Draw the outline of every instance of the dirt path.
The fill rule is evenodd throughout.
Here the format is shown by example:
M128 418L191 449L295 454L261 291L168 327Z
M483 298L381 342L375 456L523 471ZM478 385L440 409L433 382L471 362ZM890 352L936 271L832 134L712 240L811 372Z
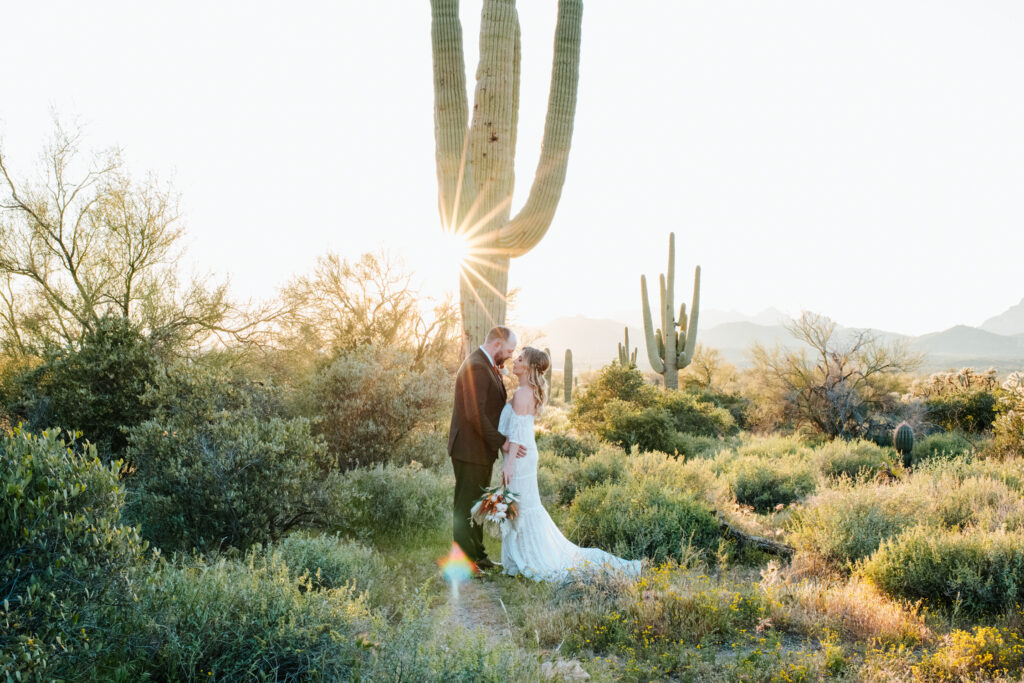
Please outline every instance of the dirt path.
M498 588L486 578L475 578L460 585L458 597L454 599L450 592L448 601L442 608L450 608L442 619L442 623L453 627L458 626L469 629L479 629L483 631L488 645L493 645L508 640L512 635L508 617L502 605Z

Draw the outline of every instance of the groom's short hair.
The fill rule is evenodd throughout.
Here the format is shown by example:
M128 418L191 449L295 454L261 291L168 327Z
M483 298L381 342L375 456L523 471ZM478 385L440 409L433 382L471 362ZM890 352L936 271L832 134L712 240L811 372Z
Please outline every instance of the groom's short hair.
M484 344L489 344L498 339L507 342L515 336L511 329L503 326L496 326L489 331Z

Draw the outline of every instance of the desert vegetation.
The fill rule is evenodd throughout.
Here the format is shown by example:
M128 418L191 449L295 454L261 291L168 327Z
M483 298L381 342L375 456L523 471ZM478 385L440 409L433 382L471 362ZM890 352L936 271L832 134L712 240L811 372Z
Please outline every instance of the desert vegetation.
M553 517L571 541L646 562L640 580L584 575L558 585L489 573L453 592L436 565L450 548L453 477L445 450L453 380L465 343L453 301L425 301L404 264L381 252L349 257L327 253L262 306L235 302L225 284L187 278L175 267L184 231L173 190L153 179L136 181L115 151L84 156L76 133L57 127L39 183L22 181L1 156L0 258L0 670L6 680L279 680L460 681L579 680L802 681L1019 680L1024 659L1024 374L962 368L921 376L908 349L861 332L845 336L823 315L806 312L789 329L811 352L753 347L751 368L739 370L697 342L699 269L690 310L674 317L674 242L672 238L661 332L654 329L644 280L645 341L655 373L640 371L629 339L595 372L573 372L571 349L539 427L541 494ZM461 101L437 129L442 218L450 230L478 198L491 214L484 232L518 256L542 239L562 188L574 108L544 146L538 184L523 215L512 216L493 188L471 187L454 166L468 134L479 167L489 133ZM575 107L579 3L565 2L557 23L556 53L574 67L558 75L552 110ZM485 318L506 310L507 253L477 265L498 294L475 305L463 291L462 312L479 338ZM462 64L454 36L438 30L434 48ZM511 90L491 104L514 127ZM508 191L513 179L504 157L498 171ZM515 40L482 49L513 54ZM893 443L898 426L913 442Z

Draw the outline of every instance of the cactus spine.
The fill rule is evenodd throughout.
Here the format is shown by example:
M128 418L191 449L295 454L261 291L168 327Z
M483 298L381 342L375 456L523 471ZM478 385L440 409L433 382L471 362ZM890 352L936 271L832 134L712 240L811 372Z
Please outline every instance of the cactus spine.
M618 352L619 362L622 367L627 367L636 366L637 351L634 347L630 353L630 346L628 332L628 327L624 327L624 344L618 344Z
M666 389L678 389L678 371L686 367L692 360L696 347L700 286L700 266L695 267L691 311L688 319L685 303L681 304L678 321L673 318L674 303L675 251L675 234L670 232L668 271L659 277L661 300L661 329L654 331L645 275L641 277L641 288L645 337L649 360L654 371L663 375Z
M471 252L460 269L460 301L465 347L470 349L482 343L489 329L505 322L509 259L532 250L550 227L564 184L573 130L578 85L582 0L558 0L552 71L541 153L530 194L521 210L513 218L510 207L514 184L514 164L519 104L521 48L519 22L515 0L483 0L480 33L480 54L472 115L470 120L458 0L431 0L435 138L439 212L443 230L466 238Z
M911 455L914 444L914 433L912 428L907 422L903 422L895 428L893 441L896 452L901 456L904 467L910 467L912 462Z
M566 403L571 403L572 398L573 380L573 366L572 353L571 349L567 349L565 353L563 375L565 398Z

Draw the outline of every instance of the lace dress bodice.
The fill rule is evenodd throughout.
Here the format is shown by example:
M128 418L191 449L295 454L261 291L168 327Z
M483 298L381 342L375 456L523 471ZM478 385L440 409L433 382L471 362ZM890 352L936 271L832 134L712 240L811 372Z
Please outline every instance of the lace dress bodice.
M639 576L642 567L639 560L628 561L596 548L581 548L567 540L555 524L541 502L537 481L537 471L539 454L535 438L534 414L520 415L514 412L510 403L504 407L499 420L498 431L514 443L524 445L528 451L524 457L515 459L514 473L509 489L519 496L519 515L515 523L502 525L502 563L505 574L522 574L535 580L565 581L582 571L598 569L620 571L632 576Z

